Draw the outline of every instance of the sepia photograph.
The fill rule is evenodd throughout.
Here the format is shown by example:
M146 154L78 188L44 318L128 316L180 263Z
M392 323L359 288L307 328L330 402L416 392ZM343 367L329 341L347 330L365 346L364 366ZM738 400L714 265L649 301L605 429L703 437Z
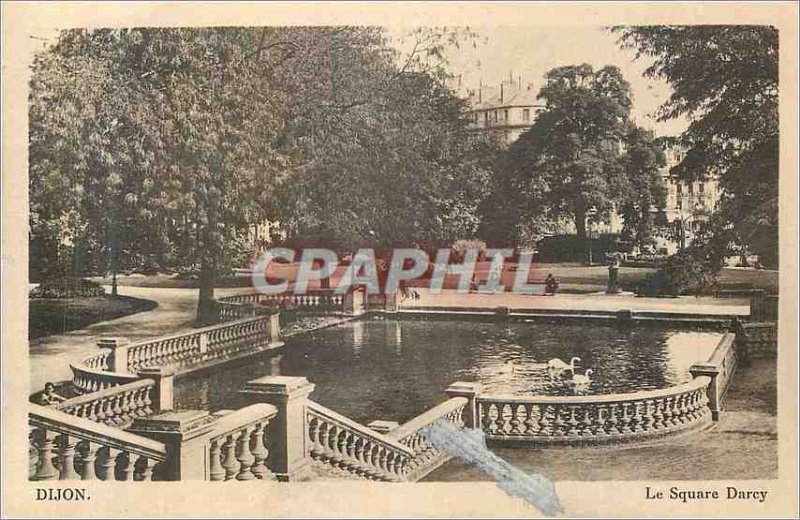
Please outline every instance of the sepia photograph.
M4 417L4 463L13 456L17 470L4 473L4 502L16 502L14 518L55 512L164 517L167 496L185 493L200 502L257 494L259 486L281 496L303 488L307 508L260 510L246 516L614 516L613 504L573 506L582 486L607 485L607 492L682 515L715 516L718 507L756 517L797 514L797 285L792 273L797 268L796 145L787 151L787 129L796 140L796 91L796 48L796 25L773 22L654 21L627 16L571 16L564 4L452 4L420 17L430 5L320 4L321 18L182 19L133 16L121 4L107 23L50 16L19 31L21 53L11 69L4 50L4 82L14 75L14 115L4 86L3 116L24 130L2 140L19 162L3 164L3 380L3 410L13 402L16 424ZM516 504L456 509L367 509L371 490L400 498L406 490L449 489L479 503L481 488ZM106 509L99 501L168 485L148 509ZM311 490L342 485L350 497L325 510L326 495ZM359 9L392 14L414 11L414 20L357 16ZM241 518L244 514L209 508L200 514ZM775 3L771 7L796 18L797 5ZM247 11L269 13L270 3L250 3ZM193 11L188 3L172 7L171 15ZM82 5L83 11L111 7L112 2ZM476 12L458 17L457 5Z

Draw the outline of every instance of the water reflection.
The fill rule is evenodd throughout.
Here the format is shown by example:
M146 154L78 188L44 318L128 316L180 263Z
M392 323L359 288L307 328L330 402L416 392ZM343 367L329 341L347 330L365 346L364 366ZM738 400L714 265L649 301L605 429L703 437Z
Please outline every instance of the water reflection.
M487 391L507 395L580 395L628 392L666 387L689 380L688 368L691 364L708 356L721 335L641 326L618 328L592 324L530 323L500 324L452 321L422 321L364 320L289 338L282 357L261 356L180 379L176 391L176 400L181 408L229 408L236 392L248 381L266 374L304 376L316 384L313 399L358 421L378 419L405 421L447 398L442 391L454 381L478 381ZM568 370L556 373L547 369L548 360L559 358L568 363L574 355L581 359L575 363L575 374ZM575 385L573 375L585 375L588 368L592 370L590 382Z

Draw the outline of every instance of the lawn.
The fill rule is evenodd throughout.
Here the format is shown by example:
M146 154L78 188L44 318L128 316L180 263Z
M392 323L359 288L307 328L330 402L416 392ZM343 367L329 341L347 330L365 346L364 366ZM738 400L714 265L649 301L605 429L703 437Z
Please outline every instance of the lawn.
M560 281L559 292L583 294L604 291L608 280L608 267L603 265L587 266L576 263L560 263L548 264L540 263L532 266L529 280L542 282L550 272ZM761 288L773 293L778 293L778 271L727 268L722 271L719 278L720 284L752 284L753 288ZM118 277L118 285L123 286L169 288L198 288L197 280L180 278L176 275L170 274L144 275L135 274ZM633 291L638 284L644 281L647 274L655 272L655 268L621 267L619 272L621 288L627 291ZM292 279L296 275L299 264L270 264L268 271L270 277ZM245 274L217 279L216 288L246 287L252 287L250 276ZM490 262L479 262L476 267L479 281L484 280L489 270ZM513 283L514 273L506 272L503 276L503 284L510 287ZM342 275L345 267L339 266L332 278L334 287ZM456 281L455 277L447 277L444 288L455 288ZM107 285L111 283L110 278L95 277L93 281ZM425 286L427 281L415 281L410 286ZM309 287L317 287L318 283L312 282Z
M153 309L158 305L155 301L124 296L105 296L65 299L29 299L29 340L52 334L59 334L83 328L95 323L125 316Z

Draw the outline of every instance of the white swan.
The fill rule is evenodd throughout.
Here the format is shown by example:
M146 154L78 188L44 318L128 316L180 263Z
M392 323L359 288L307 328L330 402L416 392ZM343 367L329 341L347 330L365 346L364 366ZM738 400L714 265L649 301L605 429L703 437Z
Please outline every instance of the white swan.
M593 369L587 369L584 375L578 374L574 374L572 378L573 384L578 385L588 385L591 381L590 377L593 372Z
M565 362L558 358L554 358L547 362L548 368L553 370L560 371L570 370L574 375L575 367L575 362L582 360L578 357L572 357L569 364Z

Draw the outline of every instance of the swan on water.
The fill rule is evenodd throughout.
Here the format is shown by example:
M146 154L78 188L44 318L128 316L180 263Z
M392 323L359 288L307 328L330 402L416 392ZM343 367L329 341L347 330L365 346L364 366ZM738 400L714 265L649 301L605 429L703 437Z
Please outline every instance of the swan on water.
M593 372L593 369L587 369L584 375L578 374L574 374L572 378L572 382L576 385L588 385L591 381L590 377Z
M575 362L582 360L578 357L572 357L569 364L565 362L558 358L551 359L548 363L548 368L558 371L562 371L569 370L574 374L575 370Z

